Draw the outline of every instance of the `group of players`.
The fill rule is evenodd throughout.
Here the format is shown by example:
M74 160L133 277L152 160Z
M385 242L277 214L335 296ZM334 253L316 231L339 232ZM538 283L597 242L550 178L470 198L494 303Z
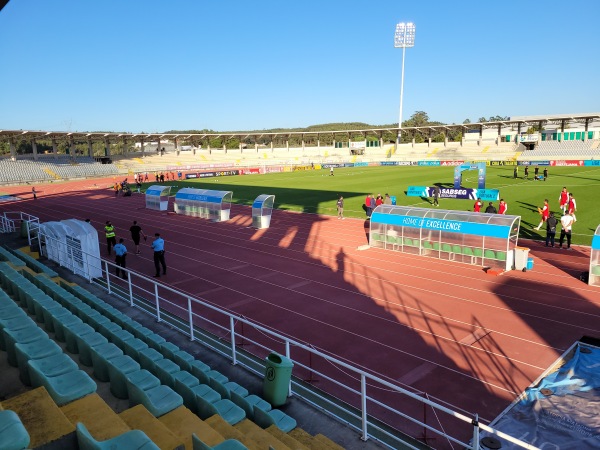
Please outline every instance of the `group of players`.
M571 238L572 228L576 220L575 212L577 208L575 199L573 193L569 193L564 186L559 196L559 202L562 215L560 219L561 228L561 232L559 240L559 248L563 248L565 237L567 242L567 249L571 249ZM543 207L537 209L542 218L539 225L533 229L539 231L544 223L546 224L546 246L555 247L555 238L558 221L554 216L554 213L550 211L548 199L545 199Z

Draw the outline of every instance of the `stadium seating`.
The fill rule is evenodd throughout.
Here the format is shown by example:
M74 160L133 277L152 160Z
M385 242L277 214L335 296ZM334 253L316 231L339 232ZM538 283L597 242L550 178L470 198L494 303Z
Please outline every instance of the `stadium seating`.
M6 410L0 410L0 449L7 450L21 450L29 447L30 441L30 437L19 417L14 411Z
M80 450L108 450L117 449L140 450L161 450L150 439L146 434L139 430L133 430L111 439L102 442L94 439L83 423L78 423L76 427L78 444Z

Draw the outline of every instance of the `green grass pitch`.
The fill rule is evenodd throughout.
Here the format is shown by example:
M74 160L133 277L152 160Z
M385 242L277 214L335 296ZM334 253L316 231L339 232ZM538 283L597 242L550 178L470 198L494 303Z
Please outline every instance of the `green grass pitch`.
M184 182L170 181L174 186L233 191L233 203L251 205L255 197L261 194L272 194L276 196L275 201L276 208L311 213L335 215L337 198L343 194L345 201L345 217L365 218L362 206L366 194L388 194L397 196L397 204L431 208L430 199L406 196L405 192L410 185L432 186L438 183L443 187L453 187L454 166L382 166L371 167L336 168L332 177L328 169L190 180ZM547 197L551 208L560 218L559 194L563 186L573 193L577 203L576 222L573 229L573 243L590 245L593 234L600 221L600 210L597 197L600 192L600 167L549 167L548 181L533 181L533 168L531 168L529 180L522 179L524 166L519 166L519 178L513 179L513 166L487 166L486 189L499 189L500 195L508 204L507 214L522 216L520 237L539 239L545 237L545 225L539 232L533 229L540 221L538 209ZM473 200L440 199L440 208L444 209L472 211ZM463 187L477 188L477 171L463 172ZM177 187L171 193L176 193Z

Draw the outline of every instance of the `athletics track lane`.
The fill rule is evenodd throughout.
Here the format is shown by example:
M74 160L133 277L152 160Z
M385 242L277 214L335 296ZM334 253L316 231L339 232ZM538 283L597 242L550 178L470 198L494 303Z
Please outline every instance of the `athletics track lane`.
M158 230L167 240L169 276L161 280L194 295L205 293L204 298L346 359L393 380L402 382L470 411L478 411L490 420L521 390L539 375L561 352L582 335L597 333L599 294L556 267L575 260L576 270L585 266L585 253L581 248L570 254L533 249L550 263L537 258L535 270L525 274L513 272L500 277L487 276L477 267L377 250L357 251L357 247L366 243L362 220L350 219L342 221L310 214L275 212L271 229L258 231L242 227L250 225L249 208L234 206L231 222L216 224L195 218L183 217L144 210L142 196L116 199L108 189L95 190L88 180L78 194L66 194L72 187L66 184L45 186L39 200L3 205L4 210L23 210L47 220L89 217L99 231L108 218L120 230L126 230L135 217L149 235ZM144 249L141 257L129 256L128 267L149 275L153 269L149 250Z

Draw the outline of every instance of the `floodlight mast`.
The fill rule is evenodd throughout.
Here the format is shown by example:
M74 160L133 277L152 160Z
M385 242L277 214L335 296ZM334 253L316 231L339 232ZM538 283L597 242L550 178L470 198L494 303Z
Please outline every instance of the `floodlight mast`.
M406 48L410 48L414 47L415 33L415 24L411 22L406 23L402 22L396 25L395 37L394 44L395 48L402 48L402 66L401 83L400 98L398 132L397 141L399 145L401 142L402 116L403 104L404 73L405 57Z

